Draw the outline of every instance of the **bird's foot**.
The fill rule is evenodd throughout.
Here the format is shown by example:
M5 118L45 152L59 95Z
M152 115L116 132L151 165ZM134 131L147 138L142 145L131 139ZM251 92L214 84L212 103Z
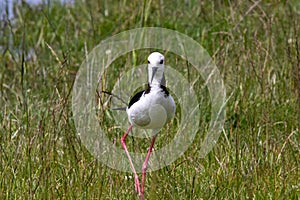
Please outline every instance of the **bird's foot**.
M140 195L141 194L140 187L139 179L137 175L135 177L135 191Z
M139 196L139 200L144 200L144 194L140 194Z

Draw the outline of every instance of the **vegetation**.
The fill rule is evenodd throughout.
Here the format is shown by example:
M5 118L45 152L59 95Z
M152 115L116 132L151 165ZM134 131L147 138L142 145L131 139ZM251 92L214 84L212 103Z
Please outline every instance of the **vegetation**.
M221 73L225 83L227 92L226 121L223 131L214 149L204 158L198 156L202 138L198 136L185 154L169 166L147 174L145 199L300 199L300 146L299 130L300 126L300 4L297 0L287 1L198 1L194 0L176 1L111 1L106 0L90 1L77 1L72 5L62 5L53 1L50 5L29 5L24 2L14 7L15 19L2 19L0 23L0 52L0 106L0 199L138 199L134 189L134 181L131 173L125 173L112 169L97 161L81 142L76 133L71 110L71 93L76 74L87 53L91 51L101 40L123 31L144 26L163 27L179 31L199 42L212 56ZM111 132L110 139L118 144L124 130L116 129ZM135 62L145 63L145 57L137 57L139 61L132 61L133 55L128 53L126 67ZM208 113L201 117L201 127L205 129L209 121ZM161 133L157 148L163 145L163 141L173 139ZM136 150L145 152L151 140L142 140L143 145ZM109 76L116 77L123 66L119 66L118 70L112 70ZM176 131L176 126L169 125L166 129ZM128 139L128 143L132 149L137 147ZM113 121L106 121L106 126L113 126ZM182 70L182 75L187 76L188 70ZM201 96L203 91L199 90L197 95ZM205 109L209 113L209 102ZM146 55L141 51L139 55Z

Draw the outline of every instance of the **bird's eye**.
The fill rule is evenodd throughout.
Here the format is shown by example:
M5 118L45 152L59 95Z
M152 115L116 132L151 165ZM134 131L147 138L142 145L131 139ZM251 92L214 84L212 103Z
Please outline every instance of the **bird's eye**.
M150 61L148 59L148 64L150 64Z
M161 59L160 64L163 64L164 60L162 60Z

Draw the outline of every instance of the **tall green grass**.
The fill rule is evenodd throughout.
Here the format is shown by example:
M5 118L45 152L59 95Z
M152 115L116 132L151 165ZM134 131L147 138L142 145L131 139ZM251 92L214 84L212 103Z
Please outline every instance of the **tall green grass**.
M134 181L131 173L124 173L109 168L96 160L85 148L76 134L71 111L71 92L76 73L85 57L101 40L122 31L145 26L155 26L173 29L190 36L202 45L212 56L222 74L226 86L228 101L226 109L226 123L216 146L205 158L200 158L199 152L202 136L198 136L185 154L174 163L158 171L148 173L146 183L146 199L299 199L300 195L299 171L300 79L299 1L289 1L200 1L191 0L187 1L112 1L98 1L78 1L72 6L63 6L54 2L50 5L32 6L24 3L15 7L15 17L14 21L4 20L0 22L0 43L2 47L0 59L0 86L1 90L0 103L0 199L138 199L134 191ZM203 100L205 105L201 119L201 129L205 130L209 122L209 102ZM188 78L185 62L170 54L171 62L178 62L177 68ZM118 145L123 130L115 130L111 132L110 139ZM150 141L145 140L139 150L131 141L132 137L127 140L132 150L145 151ZM159 137L158 146L165 140L172 140L161 133ZM128 53L126 68L135 63ZM122 59L115 62L116 68L122 71ZM117 69L107 79L119 77ZM174 132L176 127L167 126L165 131ZM197 90L199 98L207 93ZM137 63L144 63L143 57L138 57ZM112 122L106 121L106 126L113 126ZM191 72L193 80L198 77ZM201 80L197 84L201 86Z

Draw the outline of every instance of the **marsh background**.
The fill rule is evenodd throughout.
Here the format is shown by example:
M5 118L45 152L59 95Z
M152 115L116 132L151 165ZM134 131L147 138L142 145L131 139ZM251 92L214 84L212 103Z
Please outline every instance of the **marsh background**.
M96 160L85 148L77 136L72 117L71 104L71 93L76 74L87 53L91 51L101 40L123 31L146 26L169 28L185 34L197 41L210 53L223 77L227 91L226 121L223 131L214 149L204 159L197 156L201 143L201 138L197 138L181 158L169 166L147 174L146 199L300 199L299 171L300 79L300 33L299 29L300 5L298 0L286 1L198 1L194 0L178 1L157 0L149 1L110 1L106 0L90 1L76 0L68 3L49 1L40 4L27 1L19 1L10 8L2 6L0 26L0 90L0 199L137 199L131 173L120 172L109 168ZM135 60L136 53L130 53L115 63L116 70L111 72L107 80L117 77L123 67L144 63L148 52L140 52L140 56ZM184 76L189 77L188 65L174 55L170 55L169 60L175 64ZM137 141L143 145L137 145L129 139L128 143L132 151L146 151L149 141ZM113 129L110 133L111 140L118 145L123 130ZM199 119L204 130L209 122L209 114L205 114ZM103 121L100 115L100 121L108 127L113 127L113 120ZM103 108L105 101L99 101L99 111L106 112ZM177 127L167 126L169 133ZM159 139L157 146L162 145L165 140ZM199 99L206 92L198 91ZM209 102L202 101L207 103L207 113L209 112ZM105 87L110 88L109 82Z

